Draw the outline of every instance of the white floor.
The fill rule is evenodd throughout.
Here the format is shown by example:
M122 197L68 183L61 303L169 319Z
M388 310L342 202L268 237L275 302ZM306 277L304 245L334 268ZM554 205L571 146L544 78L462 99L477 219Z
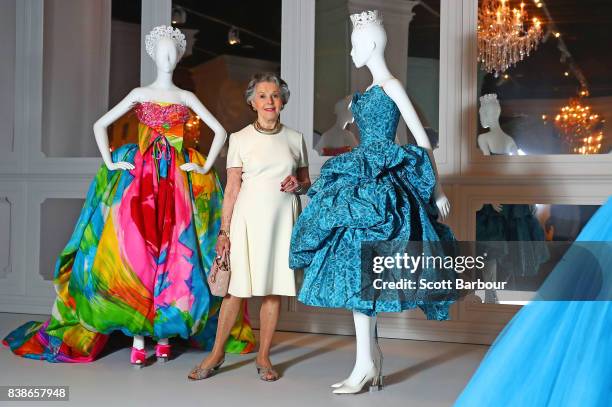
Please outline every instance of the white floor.
M200 382L189 382L185 374L202 358L203 352L189 349L164 365L153 364L138 371L129 365L129 348L119 349L90 364L54 364L15 357L8 349L0 346L0 386L35 385L62 385L70 387L70 403L19 402L14 404L18 406L50 404L56 406L68 404L83 406L164 406L175 407L196 406L249 407L286 405L315 407L334 406L421 407L450 406L464 387L486 351L486 346L384 339L381 344L385 357L384 370L386 387L381 392L342 396L332 395L328 385L348 375L354 359L353 337L279 332L275 338L272 360L282 375L280 381L268 383L259 380L253 364L254 355L228 355L226 363L214 377ZM18 314L0 314L0 338L25 321L45 318Z

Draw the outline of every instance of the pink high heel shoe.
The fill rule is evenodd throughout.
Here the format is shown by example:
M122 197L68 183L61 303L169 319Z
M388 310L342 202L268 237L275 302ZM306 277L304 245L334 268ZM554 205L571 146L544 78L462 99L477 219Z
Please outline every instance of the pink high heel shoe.
M145 349L139 349L132 347L130 359L131 364L135 367L140 368L142 368L145 364L147 355Z
M157 360L162 363L164 363L168 361L170 357L171 353L171 345L167 344L166 345L158 344L157 344L155 348L155 352Z

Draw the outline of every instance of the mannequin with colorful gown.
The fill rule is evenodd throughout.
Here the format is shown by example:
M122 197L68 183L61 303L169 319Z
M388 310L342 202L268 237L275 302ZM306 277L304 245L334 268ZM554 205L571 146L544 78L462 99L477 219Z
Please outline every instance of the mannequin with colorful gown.
M57 294L50 320L44 323L30 322L10 333L3 342L17 355L54 362L91 362L101 352L111 331L119 331L134 338L131 359L132 365L143 366L146 359L143 337L148 336L158 341L155 352L158 359L165 362L170 356L169 337L181 337L200 347L210 348L214 340L218 310L222 299L211 295L205 279L214 257L214 246L220 223L222 190L212 166L227 137L225 130L193 93L177 88L172 81L173 72L186 47L185 37L179 30L169 26L157 26L146 36L146 47L157 68L157 78L152 84L132 90L123 100L94 124L95 138L104 162L91 185L72 236L55 264L54 283ZM183 128L189 117L192 109L215 134L207 159L194 149L183 147ZM139 122L139 143L122 145L111 153L108 142L107 127L133 108ZM238 318L227 347L228 352L248 352L253 348L254 340L244 308Z

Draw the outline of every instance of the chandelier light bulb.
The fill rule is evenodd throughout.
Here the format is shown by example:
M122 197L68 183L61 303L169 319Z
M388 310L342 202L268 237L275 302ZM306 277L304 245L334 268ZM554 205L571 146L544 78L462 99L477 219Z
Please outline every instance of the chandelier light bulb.
M172 15L171 19L173 25L181 25L186 23L187 17L187 13L185 9L179 6L174 6L172 9Z
M579 101L583 99L571 98L568 105L561 108L560 112L555 118L554 124L562 139L574 153L583 154L595 154L599 153L604 136L603 125L605 120L600 119L599 115L595 113L590 113L591 107Z

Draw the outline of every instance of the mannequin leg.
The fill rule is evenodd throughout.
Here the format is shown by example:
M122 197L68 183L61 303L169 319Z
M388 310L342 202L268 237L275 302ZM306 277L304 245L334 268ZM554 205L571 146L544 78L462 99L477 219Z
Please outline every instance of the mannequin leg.
M373 352L373 346L378 351L378 344L375 337L372 335L376 333L375 325L376 323L376 317L370 317L364 314L354 311L353 313L356 333L356 358L355 365L351 374L341 385L333 390L333 394L354 394L359 392L371 381L370 390L382 390L382 380L381 367L382 369L381 355L377 352L376 356L377 362L374 361Z
M380 368L379 363L382 359L382 355L376 336L376 317L369 317L364 314L357 312L353 312L356 330L356 342L357 340L357 333L358 329L357 326L366 325L369 330L370 355L369 357L378 368ZM351 375L356 372L358 364L365 358L366 362L368 357L363 346L357 345L356 354L356 363ZM349 378L345 379L330 386L333 388L340 388ZM365 362L364 366L368 364ZM361 358L358 356L361 355Z
M145 345L145 341L143 336L134 336L133 341L133 347L136 349L140 350L144 349Z
M376 317L371 317L359 312L355 311L353 313L356 336L356 358L355 365L350 375L346 380L345 383L351 385L356 385L374 365L374 361L372 349L373 343L373 334L376 321Z
M487 261L485 270L483 273L483 278L485 282L496 282L497 278L497 259L492 261ZM496 290L485 290L485 303L489 303L494 304L498 302Z
M170 339L166 338L159 339L155 348L155 353L156 357L159 362L164 363L170 359L171 355L171 348L169 344L169 340Z
M146 360L145 341L143 336L134 336L133 341L133 345L130 356L130 363L134 366L138 368L142 368L146 364Z

